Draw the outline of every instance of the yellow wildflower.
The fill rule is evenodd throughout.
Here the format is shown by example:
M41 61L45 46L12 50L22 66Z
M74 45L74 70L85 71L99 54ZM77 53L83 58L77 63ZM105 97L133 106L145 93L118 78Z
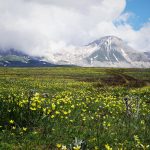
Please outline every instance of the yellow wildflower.
M62 146L61 150L67 150L67 147L63 145Z
M65 116L66 115L69 113L66 111L63 112Z
M51 118L54 118L56 116L52 115Z
M31 110L35 111L37 109L34 107L30 107L30 111Z
M73 106L72 104L71 108L75 108L74 104Z
M56 106L53 102L52 105L52 110L55 110Z
M23 126L23 131L26 131L28 129L24 127Z
M76 145L78 146L74 147L73 146L73 150L80 150L81 146Z
M106 150L112 150L112 149L107 143L105 146Z
M56 145L57 148L61 148L63 146L59 143L57 144Z
M11 128L14 130L17 128L14 126Z
M57 115L61 113L58 111L55 112Z
M14 123L14 120L10 120L9 123L12 124Z

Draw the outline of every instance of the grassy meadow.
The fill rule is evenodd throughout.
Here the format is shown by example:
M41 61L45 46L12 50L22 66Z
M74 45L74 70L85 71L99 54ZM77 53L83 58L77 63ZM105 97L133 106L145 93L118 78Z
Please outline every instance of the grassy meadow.
M52 67L50 68L0 68L0 150L149 150L150 148L150 69L126 69L92 68L68 67Z

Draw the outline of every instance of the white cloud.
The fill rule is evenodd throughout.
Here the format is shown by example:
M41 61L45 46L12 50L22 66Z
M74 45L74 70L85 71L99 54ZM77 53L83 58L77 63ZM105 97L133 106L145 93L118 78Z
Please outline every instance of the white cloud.
M150 33L149 24L145 25L138 31L134 31L132 27L126 23L131 13L122 14L123 11L126 5L126 0L82 0L78 1L70 0L4 0L0 0L0 47L5 49L10 48L14 48L26 51L27 53L39 55L48 54L59 51L65 47L71 46L78 46L86 44L91 41L106 35L116 35L126 40L129 44L138 49L142 50L146 50L150 47L149 36ZM116 26L114 21L123 22Z

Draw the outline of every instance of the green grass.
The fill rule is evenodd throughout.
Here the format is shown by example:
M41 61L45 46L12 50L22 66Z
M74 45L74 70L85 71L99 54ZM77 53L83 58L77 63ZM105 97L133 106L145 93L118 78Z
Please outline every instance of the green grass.
M85 150L104 149L125 150L150 149L149 145L150 141L150 88L150 69L114 69L96 68L60 67L52 68L0 68L0 149L11 149L43 150L68 149L75 150L80 149Z

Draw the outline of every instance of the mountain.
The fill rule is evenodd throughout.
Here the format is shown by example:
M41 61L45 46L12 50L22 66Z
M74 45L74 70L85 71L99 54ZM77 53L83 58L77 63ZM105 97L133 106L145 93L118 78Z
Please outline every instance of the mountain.
M124 68L122 67L129 68L136 67L141 68L146 67L144 68L149 68L150 66L150 53L148 52L145 53L136 51L125 43L123 40L117 37L113 36L105 36L88 44L88 45L78 48L76 48L73 52L72 49L70 53L69 51L62 53L64 54L55 54L53 60L55 60L55 63L59 63L64 64L62 63L69 64L73 64L81 66L96 67L119 67Z
M0 66L11 67L40 67L55 66L55 65L50 63L43 60L42 59L42 58L30 56L24 53L13 49L8 49L10 50L0 50Z
M126 42L119 38L114 36L106 36L92 42L87 45L81 47L70 49L65 49L60 51L62 52L52 54L45 57L36 57L30 56L22 52L11 49L7 51L4 51L0 50L0 66L15 66L19 67L23 66L26 67L30 67L55 66L69 66L73 66L94 67L110 67L131 68L150 68L150 52L139 52L128 46Z
M104 66L102 65L109 67L109 66L114 67L150 67L150 58L144 53L136 51L132 48L127 45L123 40L117 37L113 36L106 36L89 44L89 46L96 47L98 48L91 54L87 57L85 58L89 63L90 64L94 66Z

